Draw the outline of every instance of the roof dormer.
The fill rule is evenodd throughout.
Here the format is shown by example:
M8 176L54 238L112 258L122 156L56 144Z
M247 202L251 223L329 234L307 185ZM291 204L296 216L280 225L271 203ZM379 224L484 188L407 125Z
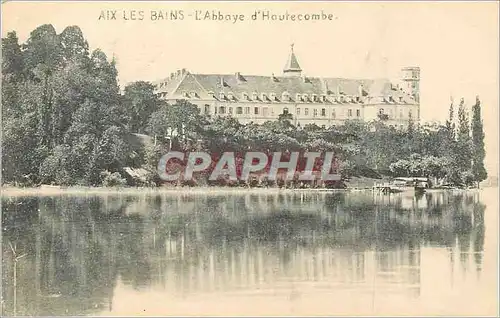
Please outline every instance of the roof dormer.
M289 101L290 99L290 94L286 91L282 93L282 101Z

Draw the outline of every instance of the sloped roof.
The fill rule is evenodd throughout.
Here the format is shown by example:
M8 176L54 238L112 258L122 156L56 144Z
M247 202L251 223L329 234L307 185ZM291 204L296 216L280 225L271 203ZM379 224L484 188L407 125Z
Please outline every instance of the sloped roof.
M167 79L156 82L157 92L163 93L166 98L173 99L191 97L194 92L197 98L204 99L217 98L222 91L225 95L232 93L235 100L241 99L244 93L251 97L256 92L260 97L262 93L268 96L273 92L279 102L283 93L287 92L293 101L297 94L315 94L319 96L324 94L336 98L342 95L349 96L360 96L364 103L380 103L391 96L394 103L405 103L412 104L416 103L414 99L387 79L358 79L338 78L294 77L263 76L235 74L193 74L186 72Z

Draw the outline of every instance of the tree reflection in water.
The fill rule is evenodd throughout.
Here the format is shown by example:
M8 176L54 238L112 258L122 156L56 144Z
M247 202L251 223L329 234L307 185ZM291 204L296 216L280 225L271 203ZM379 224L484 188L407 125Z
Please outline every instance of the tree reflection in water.
M340 288L356 283L360 291L373 287L373 281L378 281L377 290L400 288L395 292L408 292L417 297L419 293L421 247L430 245L449 249L451 263L458 257L463 267L467 266L469 258L473 255L477 272L481 270L484 235L483 215L485 207L479 200L478 194L429 193L419 198L401 196L374 196L370 193L349 194L293 193L276 195L160 195L75 197L71 196L45 197L7 197L2 199L4 309L5 315L70 315L93 314L107 310L112 306L113 291L118 279L137 289L155 285L181 294L219 290L265 288L283 281L310 281L323 282L320 288ZM9 243L16 246L16 255L27 255L15 262ZM17 285L13 286L14 266L17 273Z

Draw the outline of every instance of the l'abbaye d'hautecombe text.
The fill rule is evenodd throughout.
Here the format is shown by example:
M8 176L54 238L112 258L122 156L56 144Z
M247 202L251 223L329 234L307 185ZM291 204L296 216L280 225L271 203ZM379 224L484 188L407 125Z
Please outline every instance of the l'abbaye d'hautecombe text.
M219 10L193 10L191 11L181 10L101 10L98 17L98 21L111 21L115 20L128 21L182 21L186 20L197 21L213 21L235 23L247 21L268 21L272 22L287 21L297 22L306 21L332 21L338 18L333 14L322 10L307 12L298 12L262 10L256 10L251 13L229 13Z

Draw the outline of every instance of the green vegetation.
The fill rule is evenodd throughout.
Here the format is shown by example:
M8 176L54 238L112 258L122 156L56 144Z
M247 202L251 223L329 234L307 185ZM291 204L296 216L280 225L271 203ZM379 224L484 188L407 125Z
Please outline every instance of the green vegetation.
M379 178L383 175L398 176L426 176L456 184L469 185L486 179L486 172L483 164L485 153L480 101L474 105L471 125L462 99L458 109L458 124L453 121L454 108L450 106L450 117L445 126L419 125L411 119L406 130L398 130L384 124L384 118L370 123L347 121L345 125L322 128L315 125L307 125L302 128L294 126L292 114L282 114L277 121L270 121L261 125L253 124L243 125L233 118L213 118L202 116L196 106L182 100L170 106L154 95L154 85L142 81L128 84L120 94L114 58L111 62L99 48L90 53L88 44L79 28L75 26L68 27L59 35L52 25L43 25L32 31L26 43L20 45L15 32L10 32L2 41L3 58L2 63L2 168L3 182L20 186L29 186L41 184L98 186L149 185L158 184L156 168L159 159L168 149L206 151L219 154L225 151L335 151L340 163L339 169L343 177L362 176ZM148 172L143 181L131 177L124 170L128 168L144 168ZM227 180L217 180L216 185L227 185Z

